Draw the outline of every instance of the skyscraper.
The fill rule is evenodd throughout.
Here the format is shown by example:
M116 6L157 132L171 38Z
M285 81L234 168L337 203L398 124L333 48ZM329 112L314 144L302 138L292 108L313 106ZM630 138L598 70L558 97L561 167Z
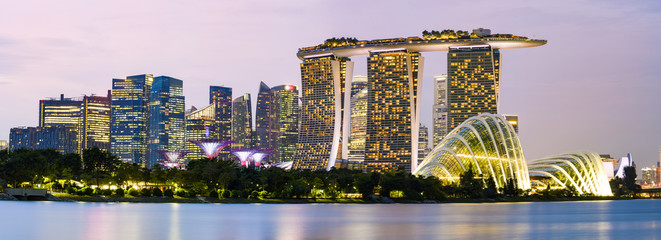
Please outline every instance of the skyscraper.
M212 139L223 141L230 141L232 137L231 131L232 117L232 89L227 87L217 86L210 86L210 98L209 103L215 105L214 122L212 127L211 138ZM222 159L227 159L231 158L231 154L227 150L223 150L217 156Z
M272 117L273 112L271 109L273 105L274 98L273 93L269 87L263 82L260 82L259 90L256 107L255 122L256 125L255 130L255 144L257 148L272 149L274 136L272 132L274 128L273 115Z
M76 153L78 146L78 134L75 128L71 126L61 125L56 125L54 126L37 127L34 135L35 139L36 145L33 149L54 149L63 154L70 153Z
M488 45L473 45L471 46L456 46L450 47L448 55L448 85L447 89L448 111L448 120L447 129L452 130L469 118L484 113L498 114L499 90L499 80L500 54L498 49L493 49Z
M184 151L185 145L185 131L186 127L185 118L185 98L183 95L183 81L178 79L166 76L154 77L150 95L149 144L149 158L147 166L150 167L161 161L167 160L158 151L168 151L173 152Z
M187 112L185 117L186 121L186 130L185 135L186 139L185 144L185 151L189 152L185 157L188 161L197 159L206 158L204 151L191 141L197 141L202 140L213 139L216 112L215 114L215 104L211 104L203 108L198 109L193 108Z
M271 110L273 114L270 114L273 116L271 121L274 129L272 131L275 136L272 142L273 151L269 157L269 160L273 162L284 162L293 161L296 150L296 145L298 141L299 119L299 96L298 87L293 85L282 85L271 88L273 99Z
M423 59L420 54L403 50L394 50L371 51L368 60L368 81L366 147L365 154L365 170L369 172L380 172L397 169L402 166L408 171L416 168L417 162L419 119L420 105L418 96L420 84L421 73L420 69Z
M440 142L447 134L451 129L448 129L448 118L447 93L447 76L446 74L438 76L434 76L434 94L433 117L433 148L440 143Z
M301 94L302 106L301 104L300 124L297 148L294 159L293 168L314 170L331 168L338 157L346 159L349 151L342 151L343 146L348 148L349 120L350 116L344 113L345 105L348 111L350 96L346 97L347 102L345 103L345 90L350 91L350 86L346 87L344 83L351 82L351 74L346 75L353 72L353 63L347 58L336 57L330 54L305 57L300 65L302 79Z
M150 107L149 103L153 78L151 74L130 76L125 79L113 79L112 96L111 138L111 153L116 156L122 161L141 164L147 166L149 135L149 119L150 115L149 111Z
M503 116L513 127L515 131L515 133L519 134L518 121L518 115L507 114L503 114Z
M365 157L365 142L367 118L367 97L368 91L367 80L367 76L355 76L352 84L351 105L350 135L348 160L351 161L362 162Z
M250 94L247 93L235 99L232 104L233 105L232 120L232 140L235 141L232 145L232 148L239 149L253 148L252 137L252 107L251 103Z
M96 147L110 152L111 115L111 91L108 91L108 96L84 96L80 109L80 123L78 133L78 153L82 153L84 149Z
M80 114L81 100L70 98L64 98L64 94L61 94L59 99L54 98L42 100L40 100L39 105L40 110L39 113L39 127L52 126L65 126L77 128L80 120Z
M419 163L426 157L427 153L431 150L428 145L429 138L428 133L428 129L425 125L420 125L419 129L418 150L418 163Z

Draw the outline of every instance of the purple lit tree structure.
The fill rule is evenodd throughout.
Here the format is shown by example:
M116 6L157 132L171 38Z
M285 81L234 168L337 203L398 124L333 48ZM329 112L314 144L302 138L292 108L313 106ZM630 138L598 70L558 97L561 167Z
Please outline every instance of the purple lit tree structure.
M169 169L174 168L180 167L182 165L186 163L183 159L184 156L190 152L183 151L185 152L172 152L161 150L154 150L154 151L159 153L166 159L163 161L158 162L160 163Z
M261 161L269 155L273 150L271 149L233 149L229 151L234 154L239 160L242 166L248 167L253 166L257 168L261 166Z
M220 151L225 147L234 142L234 141L209 140L199 140L195 141L193 140L189 140L190 142L195 144L201 148L205 153L206 156L210 159L212 159L217 156Z

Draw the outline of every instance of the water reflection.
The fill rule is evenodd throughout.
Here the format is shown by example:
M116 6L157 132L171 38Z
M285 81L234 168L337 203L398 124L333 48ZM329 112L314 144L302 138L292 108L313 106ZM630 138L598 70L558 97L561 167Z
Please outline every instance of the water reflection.
M471 204L442 204L418 205L398 204L388 205L366 204L166 204L27 202L0 201L0 210L3 214L0 223L4 227L2 239L168 239L172 240L191 239L436 239L505 239L586 238L615 239L624 237L632 239L655 238L661 235L657 222L661 219L660 200L623 201Z

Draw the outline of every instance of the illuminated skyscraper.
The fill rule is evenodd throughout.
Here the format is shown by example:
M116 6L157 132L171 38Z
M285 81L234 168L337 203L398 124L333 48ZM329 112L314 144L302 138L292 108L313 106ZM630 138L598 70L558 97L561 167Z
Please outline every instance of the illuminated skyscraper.
M344 159L348 158L348 151L341 151L348 149L349 122L350 115L343 113L346 105L348 111L350 96L345 96L345 90L350 91L351 87L344 84L351 81L351 74L346 73L353 73L353 63L347 58L339 58L329 54L321 55L306 57L300 65L302 78L301 95L302 104L300 118L300 124L297 148L294 159L293 168L314 170L323 169L329 169L333 167L338 156Z
M112 98L111 139L111 153L116 156L121 160L125 162L142 164L144 167L148 164L147 160L148 154L147 154L149 139L149 119L150 115L149 111L150 107L149 103L153 78L151 74L130 76L125 79L113 79Z
M418 163L419 163L425 158L427 153L431 150L428 145L429 137L428 133L428 129L425 125L420 125L419 129L418 150Z
M299 96L298 87L293 85L281 85L271 88L273 99L271 110L272 112L272 121L274 135L272 146L273 150L268 158L271 161L275 163L293 161L296 150L296 145L298 141L299 119Z
M84 149L96 147L110 152L111 115L111 91L108 91L108 96L84 96L80 110L80 123L78 133L78 153L82 153Z
M204 151L191 141L196 141L212 139L211 137L213 132L215 123L215 104L211 104L201 109L192 109L186 113L185 120L186 118L186 130L185 135L186 139L185 144L185 151L190 152L184 157L189 161L204 158L206 157Z
M183 95L183 81L178 79L166 76L160 76L154 78L150 96L149 155L147 166L150 167L160 162L167 161L159 151L174 152L184 151L185 145L185 131L186 125L184 116L185 114L185 98Z
M250 94L247 93L235 99L232 104L233 105L232 122L232 139L235 143L232 143L232 148L253 148L252 137L252 107L251 103Z
M448 120L447 129L452 130L469 118L484 113L498 114L499 90L499 80L500 54L498 49L493 49L488 45L474 45L472 46L458 46L450 47L449 50L447 63L448 77L447 91L448 111Z
M448 123L447 119L448 115L447 98L447 75L442 75L438 76L434 76L434 87L435 89L434 94L433 117L433 141L434 148L443 139L451 129L448 129Z
M368 60L368 81L367 114L365 158L365 171L370 172L376 171L380 172L397 169L402 166L408 171L416 168L417 162L419 119L420 107L418 95L420 91L421 63L423 59L420 54L403 49L397 50L371 51Z
M210 86L209 104L215 104L215 112L214 121L210 138L215 140L226 141L230 141L232 136L231 132L232 116L232 89L227 87L217 86ZM220 152L219 157L223 159L230 159L231 155L229 151L225 150Z
M274 128L273 115L272 117L273 112L271 109L273 106L273 102L274 98L273 93L269 87L263 82L260 82L259 90L256 107L256 112L255 116L256 118L255 125L256 123L255 134L255 143L256 147L261 148L273 148L273 142L274 136L272 132Z
M352 84L351 105L351 121L348 160L353 161L362 162L365 157L365 142L367 118L367 97L368 91L367 80L367 76L355 76Z
M65 126L77 128L80 120L80 116L81 100L69 98L64 98L64 94L61 94L59 99L52 98L44 100L40 100L39 124L40 127L51 126Z

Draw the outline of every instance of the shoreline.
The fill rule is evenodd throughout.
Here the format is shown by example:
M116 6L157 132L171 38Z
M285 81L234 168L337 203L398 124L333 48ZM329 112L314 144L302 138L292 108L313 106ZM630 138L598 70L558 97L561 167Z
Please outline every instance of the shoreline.
M109 196L98 195L86 196L75 195L64 193L49 193L46 199L40 200L17 200L5 197L0 197L0 201L44 201L63 202L132 203L188 203L211 204L434 204L457 203L499 203L556 202L589 201L635 200L638 199L655 199L653 198L628 198L606 197L582 197L543 199L532 197L502 198L490 199L448 199L444 201L419 201L396 199L373 197L367 200L359 198L345 198L329 199L325 198L277 199L268 199L232 198L222 199L207 197L181 197L177 196L171 197L158 197L152 196L148 197L140 196L136 197L132 196L127 196L121 197L113 195Z

